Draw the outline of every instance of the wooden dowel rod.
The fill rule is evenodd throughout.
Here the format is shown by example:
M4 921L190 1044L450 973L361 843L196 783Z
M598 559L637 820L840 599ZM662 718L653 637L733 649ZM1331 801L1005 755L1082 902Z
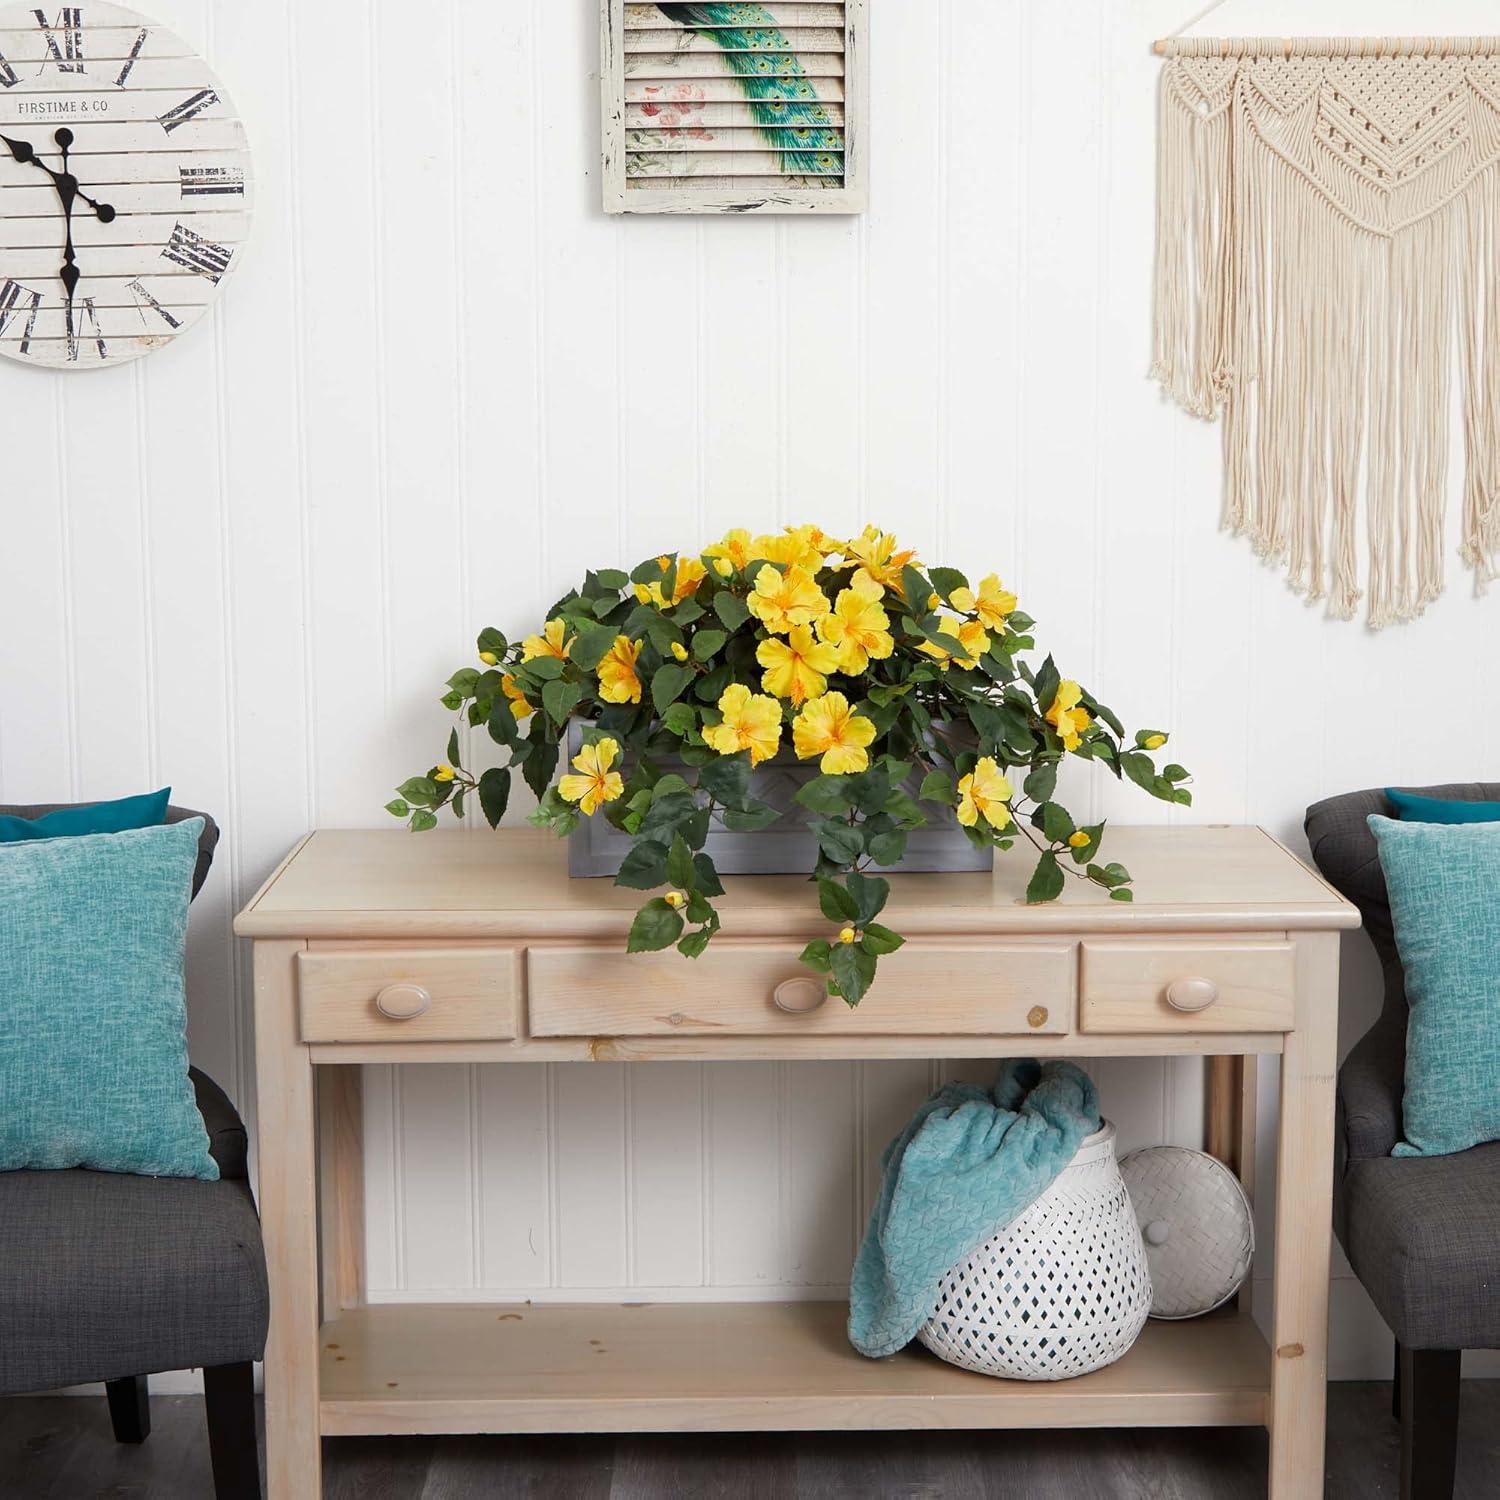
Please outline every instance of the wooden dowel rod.
M1156 39L1152 51L1161 56L1253 56L1257 57L1326 56L1468 56L1500 53L1500 36L1444 36L1391 38L1373 37L1302 37L1277 37L1199 38L1175 37Z

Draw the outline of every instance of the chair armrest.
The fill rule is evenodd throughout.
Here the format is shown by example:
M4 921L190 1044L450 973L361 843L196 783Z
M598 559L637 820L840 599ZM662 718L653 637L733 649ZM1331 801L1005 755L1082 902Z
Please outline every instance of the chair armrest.
M1402 1102L1404 1090L1405 1016L1391 1007L1352 1048L1338 1075L1338 1109L1345 1162L1389 1156L1403 1132Z
M195 1068L190 1068L190 1077L195 1089L197 1105L209 1137L210 1152L219 1168L221 1179L244 1180L247 1176L247 1133L234 1107L222 1089L208 1076Z

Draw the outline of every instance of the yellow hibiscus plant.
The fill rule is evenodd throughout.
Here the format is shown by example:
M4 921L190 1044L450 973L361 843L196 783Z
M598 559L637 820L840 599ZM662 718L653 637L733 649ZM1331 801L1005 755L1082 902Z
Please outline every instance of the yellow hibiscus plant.
M1114 713L1046 659L1032 667L1033 623L994 573L973 584L957 569L922 566L915 552L873 526L848 541L802 525L765 537L736 529L695 555L663 554L632 570L593 570L549 611L540 631L513 643L492 627L477 638L479 665L454 672L442 702L472 726L484 725L508 762L478 774L462 766L457 729L449 733L447 760L404 782L386 809L418 831L432 827L445 804L461 817L474 796L492 827L503 818L516 768L540 800L531 821L565 836L585 817L601 816L632 837L616 883L651 893L632 923L627 948L701 954L722 925L714 900L725 892L705 846L713 819L740 833L764 829L780 816L756 795L753 768L780 755L818 768L797 793L820 851L812 875L831 936L808 943L801 958L852 1006L869 990L881 955L901 946L902 936L880 922L890 884L873 870L900 865L909 833L944 808L976 845L1006 849L1025 838L1038 854L1027 900L1054 900L1070 873L1128 901L1131 875L1117 863L1098 863L1104 822L1080 825L1053 794L1064 755L1097 761L1165 802L1190 803L1184 768L1152 759L1168 738L1155 729L1128 736ZM583 724L581 748L559 767L573 720Z

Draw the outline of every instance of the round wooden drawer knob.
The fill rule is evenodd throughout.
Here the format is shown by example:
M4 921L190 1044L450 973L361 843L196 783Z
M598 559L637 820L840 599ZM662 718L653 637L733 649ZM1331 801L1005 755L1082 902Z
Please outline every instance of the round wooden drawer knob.
M1209 979L1198 977L1185 977L1170 981L1165 992L1166 1002L1173 1008L1183 1012L1199 1012L1211 1006L1219 997L1217 985Z
M777 1008L789 1014L807 1014L819 1008L827 998L827 989L821 981L808 977L795 977L783 981L774 988L772 999Z
M409 983L396 983L385 987L377 995L375 1001L376 1008L386 1017L395 1020L410 1020L425 1013L431 1006L431 995L423 986Z

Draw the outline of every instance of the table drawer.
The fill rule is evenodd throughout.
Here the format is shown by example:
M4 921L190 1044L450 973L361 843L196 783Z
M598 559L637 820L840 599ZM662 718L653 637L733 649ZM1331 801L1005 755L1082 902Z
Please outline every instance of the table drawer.
M1293 943L1269 939L1231 942L1173 942L1086 941L1081 944L1079 1030L1092 1033L1227 1032L1288 1032L1294 1025L1295 968Z
M516 1037L521 988L520 949L498 947L461 950L416 948L368 950L309 950L298 955L301 1039L310 1043L329 1042L506 1040Z
M963 942L926 944L913 941L880 959L878 980L854 1012L823 993L821 982L798 962L797 949L779 945L735 944L720 939L695 961L673 952L627 955L613 947L576 945L531 948L527 955L530 1033L534 1036L764 1035L810 1033L853 1035L1063 1034L1071 1029L1075 988L1075 950L1071 943L1036 944Z

